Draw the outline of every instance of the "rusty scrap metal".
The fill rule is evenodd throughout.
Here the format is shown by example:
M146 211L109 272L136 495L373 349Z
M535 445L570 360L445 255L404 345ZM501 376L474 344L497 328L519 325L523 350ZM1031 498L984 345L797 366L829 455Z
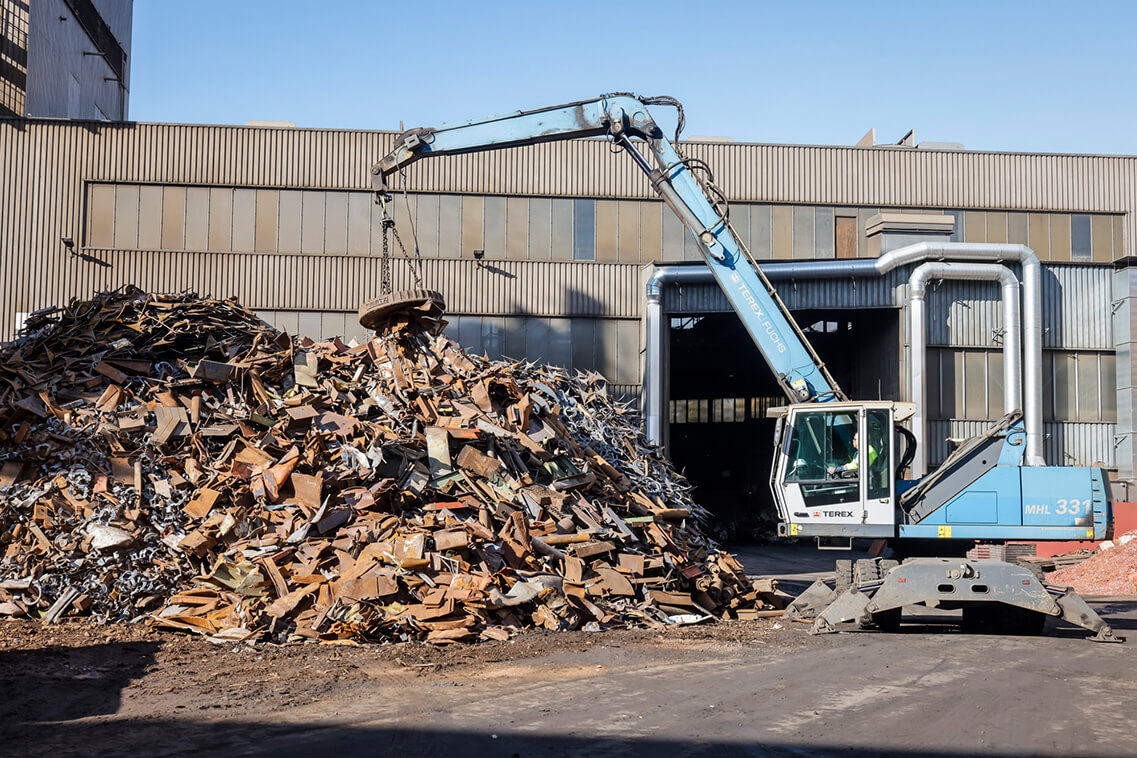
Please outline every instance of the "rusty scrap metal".
M690 486L639 433L637 414L608 395L604 378L525 362L496 362L467 353L441 333L435 305L391 315L382 332L363 344L295 338L273 329L234 301L205 300L192 295L152 295L130 288L34 315L17 342L0 349L0 614L56 618L81 615L100 621L137 619L222 640L424 640L439 643L506 638L520 630L665 626L724 616L750 617L785 604L776 588L748 584L740 564L705 536L706 512L692 499Z

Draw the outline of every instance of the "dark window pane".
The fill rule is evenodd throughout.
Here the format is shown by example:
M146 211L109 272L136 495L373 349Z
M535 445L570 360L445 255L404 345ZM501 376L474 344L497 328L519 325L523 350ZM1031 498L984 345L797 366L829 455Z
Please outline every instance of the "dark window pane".
M890 448L892 433L888 410L871 409L866 412L867 445L861 440L861 453L863 464L867 464L867 497L871 499L890 497L890 466L891 457Z
M1098 356L1094 353L1083 353L1077 356L1077 403L1077 421L1099 421L1098 402L1100 392L1098 384L1099 376Z
M964 354L965 368L965 417L971 419L987 419L986 390L986 355L982 352L968 352Z
M590 261L595 260L595 200L589 199L576 199L574 203L574 238L573 259L578 260Z
M1116 356L1109 354L1101 354L1100 358L1101 416L1101 421L1113 423L1117 421Z
M992 352L987 355L988 363L988 382L987 386L988 394L989 418L994 419L1001 418L1006 411L1004 407L1004 356L1002 352Z
M948 210L944 213L954 218L953 230L949 239L953 242L960 242L965 240L965 216L962 211Z
M1071 250L1072 260L1081 261L1088 261L1092 259L1092 241L1090 216L1086 214L1072 214L1071 219Z
M1076 405L1076 369L1074 355L1069 353L1055 353L1054 358L1055 418L1059 421L1069 421L1075 419Z

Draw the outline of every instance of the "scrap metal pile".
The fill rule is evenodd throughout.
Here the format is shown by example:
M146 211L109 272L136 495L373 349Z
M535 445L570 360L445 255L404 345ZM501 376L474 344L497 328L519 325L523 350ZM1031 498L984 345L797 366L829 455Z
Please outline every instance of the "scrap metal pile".
M1113 540L1105 541L1088 559L1047 574L1047 581L1060 585L1073 587L1078 593L1090 595L1132 595L1137 593L1137 531L1124 534Z
M691 499L687 482L643 440L634 413L608 396L601 377L524 363L493 362L468 354L440 333L441 313L429 304L395 318L383 332L362 346L289 337L232 301L205 300L192 295L150 295L131 288L33 315L18 340L0 351L0 614L54 618L85 614L97 620L147 619L160 627L194 631L216 639L425 640L440 642L506 637L521 628L582 629L683 623L711 616L751 617L784 601L772 586L749 585L738 563L702 534L706 513Z

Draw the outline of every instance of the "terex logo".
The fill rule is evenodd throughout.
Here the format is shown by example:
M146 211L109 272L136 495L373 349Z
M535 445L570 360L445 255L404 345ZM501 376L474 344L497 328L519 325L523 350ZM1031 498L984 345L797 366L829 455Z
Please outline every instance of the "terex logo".
M731 282L737 285L738 291L745 300L749 308L759 320L759 324L769 337L779 353L785 353L788 348L755 297L742 281L740 275L736 272L732 272L730 276Z
M854 512L850 511L826 510L820 512L827 518L851 518L855 516Z

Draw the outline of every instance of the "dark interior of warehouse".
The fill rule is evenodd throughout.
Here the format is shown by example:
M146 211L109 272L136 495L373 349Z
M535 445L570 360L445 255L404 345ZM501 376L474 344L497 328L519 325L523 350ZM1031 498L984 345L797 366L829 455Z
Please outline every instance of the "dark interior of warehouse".
M763 540L775 536L777 520L768 484L773 452L770 442L776 426L765 410L783 404L784 394L737 317L732 312L673 318L670 322L669 363L668 452L696 488L696 498L714 514L713 531L721 538L739 542ZM899 309L894 309L802 310L793 314L840 386L851 399L899 399Z

